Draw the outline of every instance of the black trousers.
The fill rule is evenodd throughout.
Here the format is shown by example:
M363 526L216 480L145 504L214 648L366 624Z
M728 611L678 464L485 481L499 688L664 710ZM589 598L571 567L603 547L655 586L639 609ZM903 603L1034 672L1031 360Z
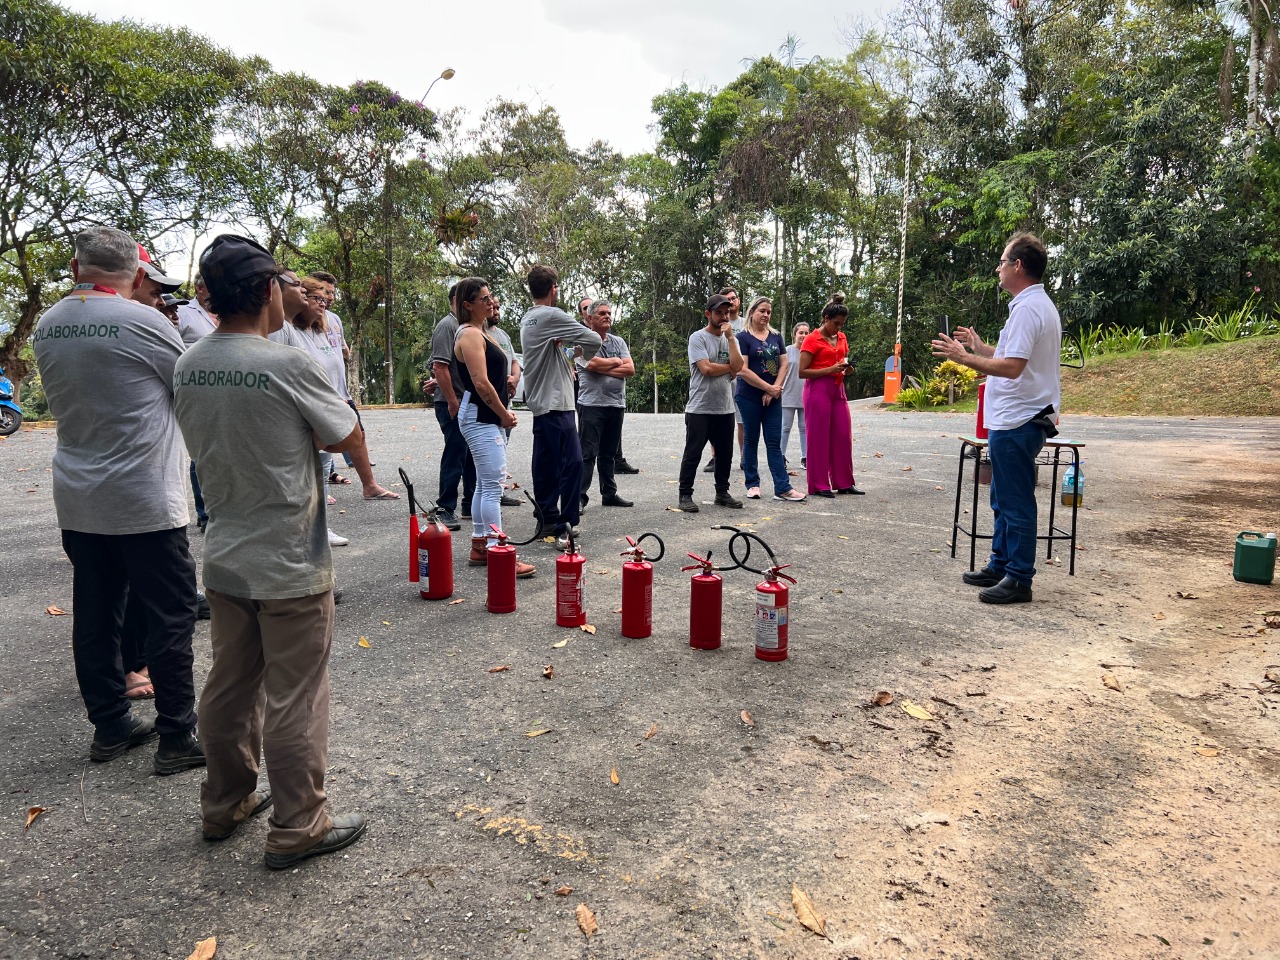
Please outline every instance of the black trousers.
M547 533L565 524L577 525L580 518L580 495L582 488L582 453L573 411L553 411L533 417L532 480L535 500Z
M591 488L594 470L598 462L601 497L608 498L616 495L615 464L620 448L624 410L620 407L584 406L579 408L579 434L582 453L582 493L587 494Z
M458 483L461 478L463 489L463 504L470 508L476 487L476 473L473 459L459 428L455 417L450 417L447 403L436 403L433 408L444 439L444 445L441 453L437 505L453 514L458 510Z
M733 413L715 414L686 413L686 442L680 468L679 481L679 496L693 496L694 482L702 453L709 440L712 446L715 463L714 483L716 495L728 493L731 468L733 464L733 450L735 431L735 419Z
M61 533L64 550L74 567L72 643L77 678L88 717L100 734L110 737L118 731L131 706L126 696L121 637L127 597L132 597L146 618L145 658L156 691L157 729L161 736L177 736L191 732L196 722L192 642L197 610L195 565L190 555L186 528L125 535L91 534L66 530Z

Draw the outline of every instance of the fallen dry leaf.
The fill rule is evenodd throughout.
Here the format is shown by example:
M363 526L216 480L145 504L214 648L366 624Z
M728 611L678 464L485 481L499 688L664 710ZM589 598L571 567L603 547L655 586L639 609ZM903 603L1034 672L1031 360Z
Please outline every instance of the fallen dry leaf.
M52 605L45 609L45 613L51 616L65 616L67 612L56 606Z
M568 644L569 640L568 638L565 638L551 645L553 649L559 649L564 647Z
M1105 687L1114 691L1123 693L1124 689L1119 680L1112 673L1105 673L1102 677L1102 682Z
M486 672L491 673L497 673L507 671L511 669L510 665L500 665L489 668Z
M212 937L197 942L193 951L186 960L210 960L214 957L217 947L217 942L216 937Z
M928 710L908 700L904 700L900 705L902 710L909 715L917 719L924 720L931 720L935 718Z
M599 930L595 915L585 903L581 903L575 910L575 917L579 927L588 939Z
M871 705L879 707L891 704L894 699L893 693L888 691L879 691L871 698Z
M620 779L618 774L616 768L612 768L610 772L610 778L611 782L615 785L620 785Z
M371 645L365 636L361 636L358 641L358 646L368 649Z
M589 634L594 635L596 632L596 627L590 623L580 625L580 630Z
M1162 620L1166 619L1163 612L1157 612L1152 615L1155 620Z
M552 664L548 664L543 668L542 675L548 679L554 679L554 668Z
M1264 674L1264 679L1272 683L1280 684L1280 667L1276 667L1272 666L1265 669Z
M1196 748L1196 752L1201 755L1207 757L1217 757L1221 751L1217 748L1205 747Z
M612 612L616 614L620 614L623 612L621 607L614 609Z
M388 626L392 625L391 622L384 620L380 622L384 625L388 625Z
M525 737L530 738L534 738L554 731L549 728L547 729L542 729L528 732L524 734Z
M913 466L905 466L902 468L902 472L909 472L913 470Z
M741 711L740 716L741 721L747 726L753 728L755 727L755 722L750 713L745 709Z
M610 569L604 568L606 569L598 569L594 571L595 574L600 575L606 575L612 572Z
M671 512L679 512L683 513L685 511L679 510L681 509L674 507L668 506L664 509Z
M873 457L876 458L883 458L884 454L882 452L876 451L878 452L873 453Z
M457 598L449 601L447 605L454 605L459 604L465 602L465 598Z
M825 927L827 919L817 912L809 896L797 886L793 884L791 889L792 905L801 924L815 933L826 938Z
M842 535L838 535L837 538L843 540L848 540L849 538L848 536Z
M573 888L567 885L563 885L553 891L555 895L564 897L569 895L573 892Z
M1175 596L1180 599L1193 600L1198 599L1198 595L1189 592L1177 591Z
M46 812L46 808L38 806L33 806L28 808L24 830L25 831L29 829L33 822Z
M655 721L643 736L645 740L651 739L652 737L656 735L659 730L659 724Z

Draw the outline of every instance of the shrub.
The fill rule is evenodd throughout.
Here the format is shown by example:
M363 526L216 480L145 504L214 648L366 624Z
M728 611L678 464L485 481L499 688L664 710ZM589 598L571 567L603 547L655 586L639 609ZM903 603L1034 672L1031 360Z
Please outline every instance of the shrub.
M924 386L910 386L900 390L896 401L897 405L907 409L924 410L930 406L930 402Z

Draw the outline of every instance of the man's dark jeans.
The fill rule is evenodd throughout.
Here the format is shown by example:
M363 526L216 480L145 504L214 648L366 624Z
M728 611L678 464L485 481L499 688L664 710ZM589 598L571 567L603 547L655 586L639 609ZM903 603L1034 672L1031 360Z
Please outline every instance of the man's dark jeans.
M533 417L532 478L535 498L545 530L549 533L566 524L576 526L580 518L580 495L582 491L582 451L573 411L553 411Z
M1046 431L1030 423L1010 430L990 430L988 448L992 469L990 501L994 517L994 528L989 568L1011 578L1023 585L1031 585L1035 572L1035 559L1037 547L1037 506L1035 494L1035 460L1045 443Z
M686 441L679 473L679 496L692 496L700 459L707 442L711 442L715 459L714 483L716 495L728 493L730 472L733 465L733 448L735 432L735 418L732 413L718 414L685 413Z
M200 484L197 475L196 465L193 460L189 466L190 481L193 493L198 523L205 524L208 518Z
M624 408L618 407L596 406L584 406L579 408L579 431L582 454L582 494L588 494L592 484L594 469L598 466L600 478L600 491L603 498L616 496L615 466L621 441Z
M441 509L454 513L458 510L458 485L461 478L463 489L463 502L469 511L476 487L476 475L474 462L455 418L450 417L447 403L435 403L434 410L445 442L441 454L437 503Z
M190 555L186 528L125 535L94 534L65 530L61 533L64 550L74 567L72 641L77 678L89 718L99 732L110 738L121 731L121 722L129 712L121 650L121 635L127 597L131 596L146 614L145 660L155 688L156 730L163 736L178 736L191 732L196 723L192 641L197 612L195 564Z

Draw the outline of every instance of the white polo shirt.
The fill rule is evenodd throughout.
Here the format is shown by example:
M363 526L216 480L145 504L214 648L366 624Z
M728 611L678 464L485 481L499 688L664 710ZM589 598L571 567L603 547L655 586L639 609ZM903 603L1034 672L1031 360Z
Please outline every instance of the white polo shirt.
M1009 302L1009 318L1000 333L994 357L1026 359L1027 363L1021 375L1015 379L991 376L987 380L984 403L984 424L988 430L1010 430L1024 425L1048 405L1060 414L1060 368L1062 329L1059 313L1040 283L1023 290Z

